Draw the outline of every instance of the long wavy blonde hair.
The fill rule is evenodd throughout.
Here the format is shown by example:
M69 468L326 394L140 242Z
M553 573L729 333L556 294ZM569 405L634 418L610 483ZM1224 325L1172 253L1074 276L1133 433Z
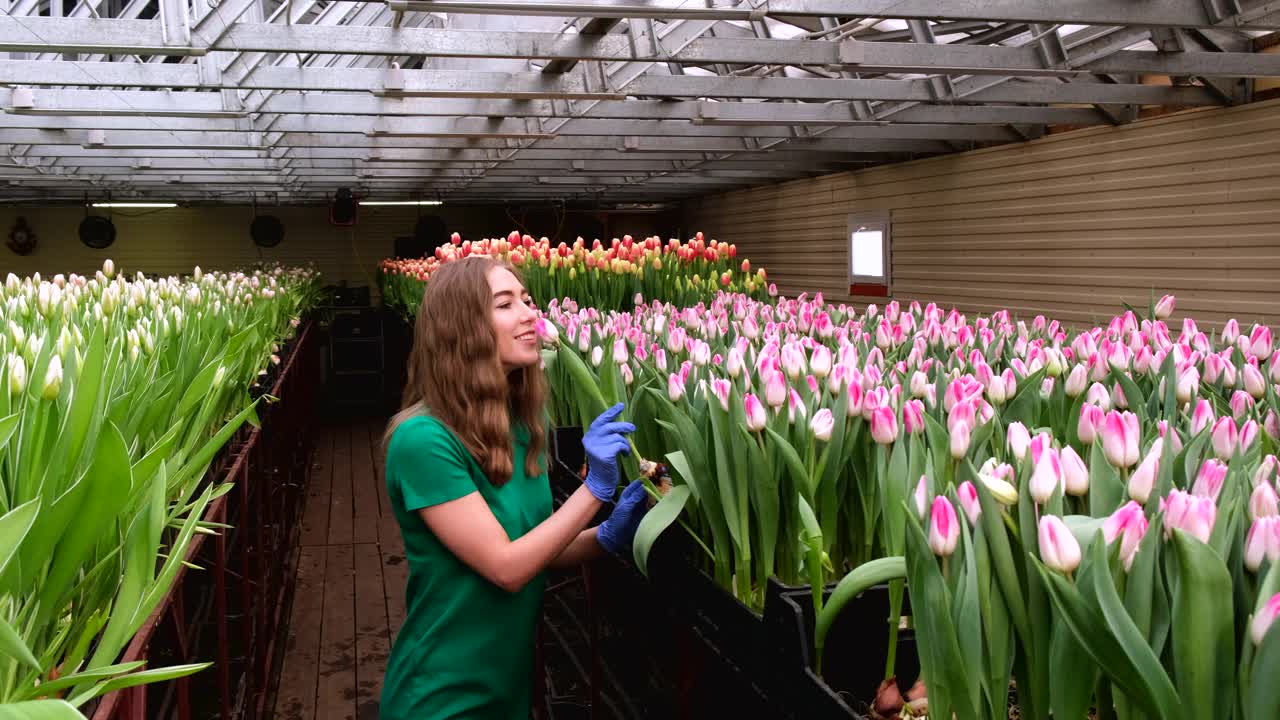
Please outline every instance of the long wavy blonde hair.
M526 475L533 476L543 473L546 441L546 386L542 369L537 365L506 373L499 357L497 339L492 320L493 301L488 275L495 266L509 270L523 285L523 280L511 265L484 257L471 257L444 264L430 276L417 317L401 409L390 421L383 439L384 451L397 427L409 418L428 414L442 422L456 435L496 487L509 481L514 471L512 419L529 431L529 439L525 461Z

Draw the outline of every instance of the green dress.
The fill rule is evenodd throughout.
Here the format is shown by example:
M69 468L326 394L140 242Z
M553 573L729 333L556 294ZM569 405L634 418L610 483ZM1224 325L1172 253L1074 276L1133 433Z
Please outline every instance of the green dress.
M519 538L551 515L552 501L547 475L526 476L524 466L528 435L524 427L513 428L515 470L510 481L495 488L456 436L436 418L425 416L408 419L395 430L388 447L385 476L391 503L403 537L409 568L406 620L396 636L388 664L380 704L381 720L529 720L535 632L545 579L541 574L516 593L507 593L465 565L430 530L416 510L457 499L478 490L512 541Z

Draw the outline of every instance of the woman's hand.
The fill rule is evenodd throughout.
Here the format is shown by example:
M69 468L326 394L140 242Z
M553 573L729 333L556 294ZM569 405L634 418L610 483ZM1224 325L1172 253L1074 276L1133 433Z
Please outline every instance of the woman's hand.
M645 499L647 495L641 480L634 480L623 492L610 516L597 528L597 541L606 551L619 556L630 547L639 524L648 509Z
M614 421L624 408L624 404L619 403L601 414L594 420L583 437L583 446L588 459L588 472L585 482L592 495L602 502L611 502L615 494L619 476L617 457L619 453L630 454L630 444L625 435L636 430L632 423Z

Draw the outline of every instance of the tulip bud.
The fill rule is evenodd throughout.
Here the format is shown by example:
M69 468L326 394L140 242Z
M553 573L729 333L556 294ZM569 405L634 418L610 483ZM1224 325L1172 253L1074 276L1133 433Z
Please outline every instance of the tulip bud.
M770 370L767 374L765 385L765 401L768 405L776 410L780 408L787 400L787 389L785 378L781 372L777 370Z
M46 373L42 390L42 399L48 401L56 399L59 394L63 378L63 366L60 356L55 354L51 358Z
M27 369L24 359L19 355L10 354L8 358L9 374L9 389L10 395L15 396L21 395L25 391L27 383Z
M1264 559L1266 559L1275 533L1276 524L1280 519L1273 516L1261 516L1254 518L1247 533L1244 548L1244 564L1247 570L1254 573L1258 572Z
M886 406L879 406L872 411L870 419L871 432L874 442L883 445L889 445L896 441L899 433L897 419L893 410Z
M1163 439L1157 439L1154 443L1141 463L1129 479L1128 488L1129 496L1135 501L1145 504L1149 498L1159 472L1159 468L1163 446Z
M957 495L962 508L969 519L971 525L976 525L978 519L981 513L981 507L975 486L969 481L966 481L957 488Z
M212 385L215 388L220 387L224 381L226 376L226 368L220 365L216 371L215 374Z
M1180 490L1173 490L1162 504L1165 514L1166 537L1171 536L1174 529L1181 529L1201 541L1207 543L1212 531L1216 516L1216 506L1211 498L1193 496Z
M1110 392L1100 382L1095 382L1089 388L1086 395L1086 404L1092 404L1102 408L1104 410L1110 410L1112 406L1112 400Z
M997 501L1004 505L1015 505L1018 500L1018 494L1016 488L1001 476L1003 474L1007 477L1013 477L1012 468L1008 465L996 465L992 457L979 473L979 478L987 489ZM1006 469L1003 473L999 468Z
M1244 453L1251 449L1258 437L1260 432L1260 428L1256 420L1249 419L1240 427L1238 439L1238 446L1241 453Z
M930 513L929 544L932 551L940 557L948 557L954 553L960 533L958 518L950 501L944 496L939 495L934 499Z
M950 438L950 448L951 456L957 460L963 458L967 455L971 441L971 430L968 423L959 423L951 429Z
M1089 488L1089 474L1087 466L1074 449L1070 446L1065 446L1060 453L1064 485L1066 494L1079 497L1086 496Z
M1271 353L1272 347L1272 336L1271 331L1268 327L1255 324L1249 338L1250 344L1250 351L1253 356L1260 358L1268 357Z
M103 262L102 271L103 275L108 279L112 279L115 274L115 266L113 261L109 258Z
M927 476L921 475L914 491L913 496L918 516L923 523L926 518L927 490Z
M1252 478L1252 485L1256 486L1262 483L1272 483L1276 480L1278 467L1280 467L1280 462L1275 455L1268 455L1262 458L1261 463L1255 472Z
M1227 417L1222 417L1214 424L1212 432L1212 441L1216 455L1223 460L1229 460L1235 452L1238 442L1238 430L1234 419Z
M1173 295L1166 295L1162 296L1155 306L1155 317L1160 320L1165 320L1171 316L1175 307L1175 299Z
M813 433L816 439L822 441L830 441L834 426L834 417L829 409L824 408L815 413L810 422L810 429Z
M1200 399L1197 403L1191 418L1191 435L1197 435L1206 428L1214 425L1215 417L1211 404L1205 399Z
M1245 364L1242 369L1245 390L1254 400L1260 399L1265 395L1267 382L1266 379L1258 367L1250 364Z
M1270 483L1263 483L1256 486L1250 497L1249 506L1248 505L1250 519L1255 520L1262 517L1272 517L1280 515L1280 498Z
M537 334L544 344L552 346L558 345L559 339L559 332L554 323L544 318L540 318L535 321L535 327Z
M1177 382L1175 393L1177 401L1181 404L1186 404L1194 397L1199 387L1200 381L1199 372L1193 365L1186 368L1178 374Z
M1104 452L1109 463L1121 469L1130 467L1138 461L1139 455L1138 441L1139 443L1137 416L1127 412L1112 411L1107 415L1101 428Z
M1250 636L1256 646L1261 646L1276 619L1280 614L1280 593L1276 593L1268 600L1253 618L1250 624Z
M1020 461L1024 460L1031 441L1029 433L1026 427L1020 422L1014 422L1009 425L1007 433L1007 441L1013 456Z
M684 396L685 390L685 385L680 375L676 374L670 374L668 380L668 395L671 402L676 403Z
M748 429L754 432L759 432L763 430L766 424L767 420L766 412L763 406L755 394L749 393L745 395L744 403L746 418L746 422ZM828 438L830 434L828 431Z
M1141 506L1131 500L1106 519L1103 524L1104 538L1108 544L1122 537L1120 553L1126 572L1130 570L1143 538L1148 528L1148 522Z
M1192 488L1192 495L1217 500L1226 478L1228 470L1227 465L1217 460L1211 458L1202 463Z
M1273 409L1269 409L1264 422L1264 430L1272 440L1280 441L1280 415Z
M1052 515L1046 515L1040 518L1038 537L1041 559L1047 567L1065 573L1073 572L1079 565L1081 558L1081 552L1079 544L1061 519Z
M1065 384L1065 391L1068 396L1073 398L1077 397L1085 391L1088 382L1088 378L1086 369L1083 365L1077 364L1073 368Z
M923 398L926 393L926 388L928 384L928 380L926 374L920 371L917 371L912 374L909 386L912 397L917 398Z
M741 374L744 362L742 352L735 347L729 350L726 363L726 369L731 378L738 378Z
M718 398L723 410L728 411L729 407L729 398L732 385L727 379L720 378L712 379L711 386L712 393Z
M1102 408L1091 404L1084 404L1081 408L1081 412L1078 422L1077 435L1084 444L1090 445L1095 441L1098 434L1105 422L1105 414Z
M1051 449L1043 452L1035 466L1029 485L1030 494L1035 502L1040 505L1046 504L1062 482L1062 470L1060 458L1057 452Z
M618 365L626 364L629 360L629 355L625 339L616 339L613 344L612 351L613 361Z
M818 345L813 351L810 361L810 370L813 375L820 379L824 378L830 373L832 365L832 355L830 349L823 345Z
M590 360L593 366L599 368L603 359L603 348L600 346L595 346L591 352Z
M625 385L628 386L632 385L634 381L634 375L629 364L619 365L620 375Z

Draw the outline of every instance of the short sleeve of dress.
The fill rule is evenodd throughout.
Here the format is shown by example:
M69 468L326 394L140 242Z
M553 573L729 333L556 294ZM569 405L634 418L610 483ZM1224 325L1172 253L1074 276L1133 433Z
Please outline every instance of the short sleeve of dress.
M407 511L413 511L455 500L478 490L469 468L472 461L465 448L444 425L434 418L421 417L408 420L396 429L389 446L387 457L387 474L399 487Z

